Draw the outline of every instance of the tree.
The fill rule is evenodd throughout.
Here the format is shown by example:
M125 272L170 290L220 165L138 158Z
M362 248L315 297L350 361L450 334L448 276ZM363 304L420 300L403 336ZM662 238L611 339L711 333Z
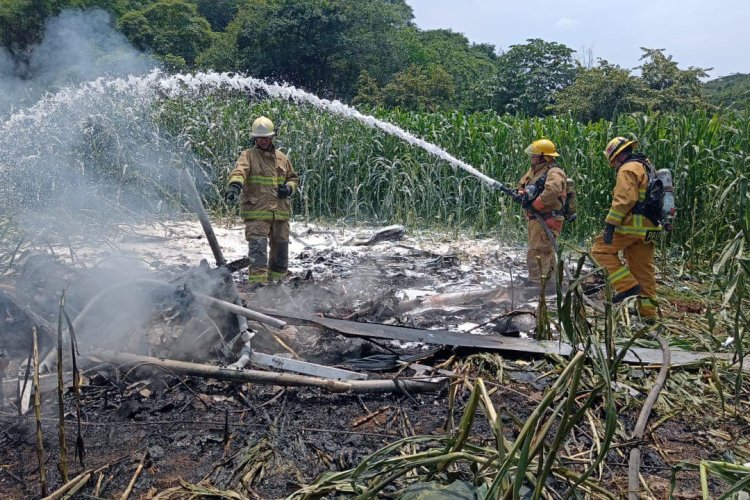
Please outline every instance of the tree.
M558 91L554 96L555 102L552 106L552 110L556 113L570 113L576 118L582 121L595 121L601 119L614 119L617 114L623 112L646 111L648 103L649 90L642 80L631 75L629 71L600 59L598 65L590 68L579 68L577 77L572 85Z
M703 87L703 97L710 103L717 106L738 108L742 108L750 104L750 74L740 74L738 73L712 80L705 83Z
M325 96L349 100L356 94L359 75L364 69L381 84L387 82L393 74L407 67L413 28L411 22L413 15L410 7L402 0L248 0L241 8L234 20L226 28L227 37L216 39L223 49L210 48L200 59L201 65L220 69L246 72L258 77L282 80Z
M241 0L192 0L197 6L198 11L209 23L213 31L224 31L237 14Z
M703 86L699 78L707 77L709 69L690 67L686 70L680 70L676 61L673 61L672 56L664 53L665 49L651 49L642 47L643 54L639 60L646 61L639 67L643 81L653 92L649 106L654 111L673 111L694 109L703 105L701 92Z
M45 21L48 16L56 12L53 0L19 0L11 1L1 0L0 5L0 40L3 46L10 49L16 55L23 56L20 50L38 42L43 30Z
M497 110L533 116L549 114L555 92L563 89L573 83L576 73L572 55L574 51L565 45L554 42L549 42L539 39L529 39L527 44L511 46L509 50L497 58L498 78L496 87L495 106Z
M491 103L491 87L496 78L494 47L488 44L476 45L471 45L464 35L448 30L427 30L419 33L418 39L420 43L412 57L412 64L424 66L438 65L451 76L452 83L454 87L452 105L456 107L471 111L487 109Z
M351 102L354 106L366 108L373 108L382 103L381 91L376 80L364 69L360 74L357 86L357 93Z
M210 45L213 35L209 23L199 14L195 5L184 0L159 0L140 10L131 11L123 15L118 22L118 27L135 46L143 50L150 49L158 56L160 56L172 65L179 65L180 58L188 65L193 65L199 53Z
M396 106L419 111L434 111L441 106L449 105L456 90L451 76L443 66L435 64L427 67L423 66L411 65L405 70L397 74L381 91L382 101L387 105L392 107Z

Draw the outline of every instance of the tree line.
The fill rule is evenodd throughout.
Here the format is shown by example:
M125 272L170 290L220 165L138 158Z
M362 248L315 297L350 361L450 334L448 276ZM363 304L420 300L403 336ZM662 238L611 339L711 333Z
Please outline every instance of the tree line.
M681 68L664 49L643 48L640 66L635 71L601 59L575 57L575 51L563 44L533 38L501 50L490 44L472 44L464 35L447 30L420 30L414 23L413 11L404 0L3 0L0 4L0 40L13 57L19 59L42 37L45 20L67 8L100 8L111 12L114 25L135 47L159 59L170 71L211 70L237 72L289 83L328 98L336 98L366 110L378 107L431 111L447 108L470 112L492 110L496 112L533 116L568 113L580 121L611 119L624 112L690 111L718 104L729 105L747 101L747 79L741 82L739 98L724 86L721 94L706 92L700 79L706 76L707 68Z

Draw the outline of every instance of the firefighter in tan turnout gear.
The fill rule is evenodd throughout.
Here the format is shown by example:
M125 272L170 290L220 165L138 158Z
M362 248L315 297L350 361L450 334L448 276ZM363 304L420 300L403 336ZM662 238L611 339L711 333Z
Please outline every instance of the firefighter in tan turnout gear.
M245 222L245 236L249 246L248 256L250 261L248 278L249 284L260 284L278 280L285 276L288 268L289 222L291 215L291 197L297 189L299 178L286 155L276 149L272 139L275 134L274 125L269 118L262 116L253 121L250 134L254 138L255 146L242 152L230 177L225 196L226 202L231 205L239 200L241 204L241 215ZM270 238L270 259L267 253Z
M596 262L608 270L610 281L616 292L612 302L620 302L631 296L639 296L639 312L643 318L653 318L657 315L655 270L654 263L654 243L647 237L655 231L661 231L662 227L654 223L644 215L642 207L645 200L650 178L655 176L654 168L645 156L634 152L638 142L621 137L616 137L607 144L604 153L611 167L616 170L616 184L614 188L611 205L605 220L606 227L603 234L597 237L592 248L592 255ZM625 260L624 264L618 255L622 251Z
M564 220L562 211L567 193L567 178L565 173L556 163L556 159L559 155L553 142L547 139L534 140L524 151L530 155L531 167L518 184L518 200L527 211L528 225L528 250L527 255L528 277L525 286L540 288L542 273L550 279L548 292L555 288L552 272L555 266L555 253L553 244L534 214L536 211L555 237L559 236ZM541 269L536 258L541 258Z

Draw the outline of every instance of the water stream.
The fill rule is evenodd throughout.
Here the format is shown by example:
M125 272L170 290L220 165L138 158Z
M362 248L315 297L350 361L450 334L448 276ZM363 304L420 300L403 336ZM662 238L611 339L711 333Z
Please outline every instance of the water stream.
M65 122L66 115L71 116L83 112L96 113L96 109L91 109L97 102L122 100L119 111L135 120L137 116L132 111L139 103L146 104L161 97L190 97L224 89L228 89L256 94L262 93L273 98L289 99L299 103L309 104L347 118L354 119L366 125L379 129L408 143L421 148L476 177L490 186L496 185L496 181L436 145L419 138L395 125L365 114L336 100L328 100L289 85L270 83L256 78L240 75L214 72L170 75L155 70L145 75L111 79L101 78L72 89L66 89L46 97L30 108L17 111L0 124L0 135L4 136L0 148L0 174L13 160L8 154L8 144L29 144L35 141L18 137L20 130L27 134L43 134L46 128ZM15 158L33 156L28 152L26 156L15 154Z

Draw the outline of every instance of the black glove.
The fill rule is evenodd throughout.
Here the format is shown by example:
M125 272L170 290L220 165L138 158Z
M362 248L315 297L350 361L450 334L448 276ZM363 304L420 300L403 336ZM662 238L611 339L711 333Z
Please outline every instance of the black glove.
M242 186L237 183L231 183L227 188L225 192L224 198L226 203L230 205L234 205L238 201L240 194L242 190Z
M614 234L615 228L616 226L612 224L608 223L607 222L603 235L603 242L607 245L611 245L613 241Z
M521 205L524 209L531 210L532 208L533 199L530 199L528 193L525 193L522 198L521 203Z
M523 198L523 194L520 193L518 189L514 189L516 190L513 190L513 194L511 195L512 199L515 203L522 204Z
M287 198L291 196L293 191L291 187L292 186L290 186L286 184L279 184L277 188L277 196L280 198Z

